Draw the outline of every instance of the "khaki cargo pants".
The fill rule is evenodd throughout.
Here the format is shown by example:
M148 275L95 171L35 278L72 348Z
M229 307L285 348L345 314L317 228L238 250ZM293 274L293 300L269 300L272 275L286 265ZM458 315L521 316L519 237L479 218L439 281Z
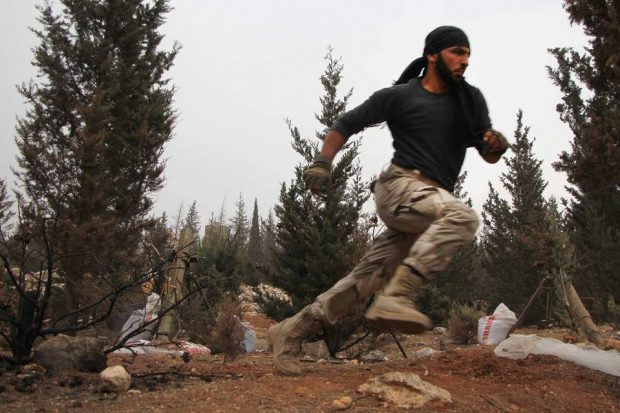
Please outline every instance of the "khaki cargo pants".
M341 317L356 312L362 313L370 297L385 286L399 264L403 263L414 268L430 281L435 275L445 269L451 259L463 245L472 239L479 224L479 219L472 209L458 200L449 192L436 183L422 175L419 171L402 168L392 164L380 176L374 188L377 213L388 228L378 236L356 267L327 291L317 297L315 301L302 311L310 311L315 319L332 324L338 322Z

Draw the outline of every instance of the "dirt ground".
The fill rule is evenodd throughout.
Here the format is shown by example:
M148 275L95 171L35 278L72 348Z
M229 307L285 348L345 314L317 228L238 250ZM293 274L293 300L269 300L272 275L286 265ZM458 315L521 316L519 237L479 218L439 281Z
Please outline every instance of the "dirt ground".
M388 372L411 372L451 393L453 402L449 404L433 403L417 410L423 412L620 412L620 382L618 378L548 356L530 356L524 360L517 361L496 357L490 347L474 345L458 346L448 343L445 335L427 333L419 336L399 336L399 341L409 357L404 359L394 340L388 337L380 345L379 349L388 361L332 360L314 355L303 359L304 376L290 378L275 373L268 351L245 354L233 362L224 362L221 355L196 357L188 361L168 356L109 356L108 365L123 364L133 376L130 391L119 394L101 392L96 373L79 373L51 376L47 374L27 382L18 378L18 372L6 367L0 368L0 412L149 412L328 412L337 410L333 402L348 395L353 401L348 411L361 412L401 412L405 410L372 396L359 394L356 389L368 380ZM257 317L251 320L257 330L260 348L265 346L265 334L270 321ZM415 359L412 355L422 347L431 347L436 351L429 357ZM565 338L566 332L559 330L537 330L538 335ZM307 348L309 354L321 352L315 349ZM521 334L533 331L516 331Z

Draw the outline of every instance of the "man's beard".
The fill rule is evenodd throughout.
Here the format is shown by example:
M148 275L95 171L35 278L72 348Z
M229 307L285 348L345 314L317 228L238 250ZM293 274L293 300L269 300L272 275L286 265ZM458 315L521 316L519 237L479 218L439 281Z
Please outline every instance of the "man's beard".
M437 65L437 71L442 80L449 85L456 85L462 81L463 77L460 77L455 79L450 72L445 63L441 55L442 54L438 54Z

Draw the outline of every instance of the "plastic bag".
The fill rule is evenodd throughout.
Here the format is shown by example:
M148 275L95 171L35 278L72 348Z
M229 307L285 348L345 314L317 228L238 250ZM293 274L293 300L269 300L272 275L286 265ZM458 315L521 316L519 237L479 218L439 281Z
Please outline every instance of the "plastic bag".
M478 320L478 343L485 345L493 345L498 344L506 338L511 329L515 324L517 320L515 313L509 310L507 306L502 303L497 307L492 315L483 317Z
M254 327L251 323L247 322L241 322L244 330L244 338L242 344L243 349L246 353L253 352L257 350L257 335Z
M583 348L552 338L544 338L534 335L525 335L511 334L509 338L505 340L496 347L494 351L496 356L514 359L522 359L526 357L530 354L549 355L557 356L561 359L573 362L589 368L616 376L620 376L620 353L615 350L604 351L595 347Z

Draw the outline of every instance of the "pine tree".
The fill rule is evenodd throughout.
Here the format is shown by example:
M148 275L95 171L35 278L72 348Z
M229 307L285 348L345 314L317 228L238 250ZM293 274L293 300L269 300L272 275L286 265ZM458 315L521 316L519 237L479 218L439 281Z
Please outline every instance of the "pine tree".
M540 244L546 235L544 229L546 225L547 207L543 192L547 184L542 177L541 162L535 158L532 149L534 140L529 139L529 127L524 127L522 121L522 112L518 111L517 125L514 135L514 142L511 146L512 152L504 158L509 170L501 175L500 181L511 197L509 201L502 199L498 192L490 185L490 194L484 205L482 214L484 227L483 233L484 265L494 285L491 296L491 306L503 302L515 312L521 311L542 280L545 263L548 258L541 254ZM528 321L542 318L542 309L539 304L528 312Z
M197 210L197 205L195 199L190 206L184 220L184 227L189 227L194 235L195 243L190 250L194 251L199 248L200 226L200 218L199 214Z
M250 225L250 230L247 248L248 271L252 274L251 278L256 279L258 276L258 268L262 263L263 258L259 216L258 209L257 199L255 199L251 222Z
M553 166L558 170L566 173L572 200L566 201L571 238L574 242L578 264L573 277L579 291L593 298L593 312L600 317L609 318L614 302L620 302L620 276L617 270L620 265L620 153L619 137L620 123L620 16L618 0L566 0L565 6L571 22L581 24L589 38L590 47L582 54L568 48L557 48L549 50L557 59L557 68L548 68L550 76L563 93L563 101L557 108L561 118L573 131L572 151L561 153L560 160Z
M321 112L314 115L324 128L316 133L317 141L303 138L297 128L288 123L293 141L293 148L303 159L303 163L296 165L294 178L289 185L282 184L279 201L275 208L275 213L278 219L276 234L277 247L276 252L275 284L290 293L296 310L312 302L317 295L330 287L352 269L352 260L348 258L356 253L352 237L359 223L361 208L369 196L360 177L361 169L355 158L358 153L359 141L351 140L344 147L339 158L333 165L331 184L327 192L317 197L305 189L302 177L303 168L314 159L319 150L318 145L331 125L345 110L351 91L340 99L337 93L343 67L339 59L334 58L330 48L325 58L328 67L320 78L325 94L319 99L322 105Z
M11 219L14 214L11 208L13 204L9 197L6 184L4 180L0 178L0 239L7 239L10 232L9 224Z
M273 212L271 209L268 214L267 219L261 220L261 251L262 261L259 267L259 272L261 273L261 277L268 283L274 283L274 277L276 265L276 256L278 248L276 238L276 224Z
M41 29L34 31L40 42L34 49L33 64L38 73L37 80L22 84L18 90L28 103L26 114L18 122L16 139L19 151L17 176L36 216L30 218L44 217L50 229L49 237L59 255L72 257L63 259L60 269L65 278L68 309L75 309L83 292L79 286L84 273L100 274L102 261L113 272L131 264L128 260L136 249L140 236L153 222L148 216L152 203L150 195L162 187L164 164L162 157L164 144L171 139L176 116L172 107L174 90L164 76L171 67L179 48L176 44L170 51L159 50L163 35L158 31L170 9L167 0L142 1L130 0L99 1L95 0L62 0L63 10L57 15L49 2L39 7ZM90 261L88 253L99 257Z
M239 199L235 206L236 206L235 215L231 219L231 224L233 237L238 254L244 254L249 234L249 223L247 217L247 211L245 206L245 202L242 195L240 193Z

